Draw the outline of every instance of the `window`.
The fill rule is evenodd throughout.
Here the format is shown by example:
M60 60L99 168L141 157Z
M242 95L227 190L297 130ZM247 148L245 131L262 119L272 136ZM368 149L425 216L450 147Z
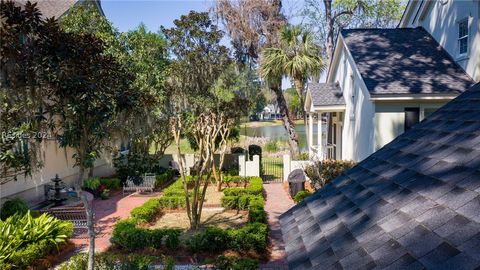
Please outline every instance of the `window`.
M404 130L406 131L419 122L420 116L420 108L416 107L412 107L410 108L405 108L405 113Z
M463 56L467 54L468 50L468 18L467 18L458 22L458 50L459 56Z

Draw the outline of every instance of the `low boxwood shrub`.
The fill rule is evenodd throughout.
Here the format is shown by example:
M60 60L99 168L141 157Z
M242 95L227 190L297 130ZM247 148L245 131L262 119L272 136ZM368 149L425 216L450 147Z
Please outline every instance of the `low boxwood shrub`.
M226 209L237 209L238 205L238 196L223 196L221 199L221 205Z
M202 252L200 251L209 252L218 252L223 251L229 248L229 244L231 241L230 236L228 231L220 228L214 227L209 227L204 232L193 235L187 242L187 246L191 251L196 252Z
M161 211L161 204L159 200L159 198L152 198L144 203L144 204L138 207L134 208L131 212L131 217L137 219L141 221L149 222L153 221L156 217Z
M257 260L246 258L237 257L231 256L227 256L221 255L215 260L214 264L214 268L218 270L256 270L259 268L259 264Z
M129 270L146 270L151 269L152 264L157 261L156 257L152 256L136 254L125 255L106 253L99 253L95 255L95 269L106 269ZM88 255L85 253L79 253L70 258L67 262L62 263L56 270L87 270Z
M239 251L244 252L254 250L258 252L262 252L266 250L268 237L268 232L267 225L262 223L249 223L241 228L235 229L229 229L228 231L230 236L232 240L230 244L230 248Z
M307 197L310 197L308 196L313 195L308 191L300 191L294 196L293 200L297 203L298 203Z
M194 252L220 252L229 249L235 250L241 252L246 252L251 251L262 252L266 251L268 235L267 225L265 224L254 222L256 223L250 223L241 228L235 229L208 228L205 232L198 233L191 237L187 242L187 247Z
M6 220L7 218L16 214L23 215L27 213L29 209L27 203L23 200L19 198L15 198L5 201L0 210L0 219L2 220Z
M263 182L261 178L259 177L249 177L247 181L249 182L249 185L245 188L238 187L226 188L223 191L226 196L237 196L245 194L255 195L259 195L262 194L263 188Z
M116 223L112 233L111 242L120 247L128 251L134 251L143 249L148 247L157 248L166 247L170 249L174 249L178 248L180 241L179 237L180 235L180 230L176 229L155 229L151 230L137 227L139 220L134 218L127 218L129 219L122 220Z
M179 195L181 196L163 196L158 198L159 203L159 207L163 209L172 209L185 208L186 206L185 196L183 195Z

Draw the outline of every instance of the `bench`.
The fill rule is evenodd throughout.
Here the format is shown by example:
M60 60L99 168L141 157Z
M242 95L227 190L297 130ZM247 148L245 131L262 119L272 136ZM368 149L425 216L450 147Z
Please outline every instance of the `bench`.
M123 187L123 194L126 194L124 193L130 191L137 192L143 192L148 191L152 192L154 191L155 183L156 177L155 179L155 174L146 174L142 177L143 179L142 183L137 184L133 181L132 177L128 177Z
M67 207L61 208L57 207L59 208L54 208L43 210L39 210L40 213L46 213L53 216L58 219L67 221L71 221L73 223L73 227L74 229L87 228L87 217L86 212L84 207Z

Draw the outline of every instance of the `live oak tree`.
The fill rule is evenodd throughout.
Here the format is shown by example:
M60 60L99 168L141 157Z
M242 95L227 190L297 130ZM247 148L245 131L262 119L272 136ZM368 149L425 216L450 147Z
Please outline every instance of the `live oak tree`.
M174 27L162 30L169 42L170 51L174 57L171 64L169 77L167 84L172 94L171 107L173 114L171 120L171 127L176 145L181 175L185 192L186 208L190 223L190 228L196 230L199 225L206 192L211 177L214 164L214 156L218 145L216 141L222 128L219 124L225 122L225 114L217 110L217 99L212 89L217 80L231 62L228 53L228 49L220 44L223 34L212 22L207 13L200 13L192 11L188 14L174 21ZM194 174L191 183L187 183L185 165L181 157L180 140L186 133L190 133L196 145Z
M237 61L253 67L257 65L258 59L262 57L262 54L265 48L275 47L279 47L280 43L280 31L287 21L281 12L282 5L280 0L218 0L213 12L224 25L231 40ZM279 107L283 123L288 136L291 156L295 158L299 156L298 136L295 130L295 124L290 114L281 86L282 74L271 75L267 78L263 77L268 88L275 94L277 106Z
M306 0L304 6L302 13L305 27L312 31L315 35L317 41L323 48L322 52L327 64L330 62L333 56L334 43L336 38L343 28L349 27L352 28L378 28L395 27L402 15L404 9L404 5L401 0L334 0Z

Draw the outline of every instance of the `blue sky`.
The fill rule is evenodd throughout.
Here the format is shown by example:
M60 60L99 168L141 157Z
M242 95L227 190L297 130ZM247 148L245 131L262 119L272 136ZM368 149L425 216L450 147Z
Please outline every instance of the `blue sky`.
M207 11L216 3L212 0L152 0L148 1L140 0L101 0L102 7L106 16L114 25L119 31L123 32L135 29L142 22L147 26L148 30L155 32L159 30L161 25L167 28L173 27L173 21L183 15L188 14L190 10L201 11ZM298 24L301 20L295 16L303 5L303 0L283 0L284 14L289 18L291 23ZM282 85L284 89L290 87L290 80L284 79ZM228 39L225 39L221 42L225 45L229 45Z

